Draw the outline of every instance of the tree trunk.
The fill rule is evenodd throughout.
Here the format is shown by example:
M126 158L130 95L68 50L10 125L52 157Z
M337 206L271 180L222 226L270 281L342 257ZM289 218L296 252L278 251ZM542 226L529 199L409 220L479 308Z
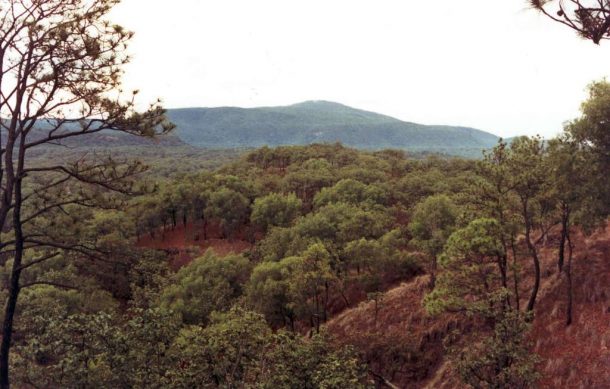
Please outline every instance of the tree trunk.
M559 276L563 270L564 262L565 245L567 239L569 224L569 210L567 206L563 204L562 209L562 219L561 221L562 225L561 236L559 245L558 264Z
M349 301L343 289L344 288L339 288L339 291L342 298L346 306L345 308L347 309L350 306Z
M507 282L507 268L508 258L506 252L506 245L504 245L505 251L503 255L497 255L497 261L498 265L501 276L501 281L502 287L506 290L508 290ZM504 302L505 306L511 306L510 300L510 296L507 292Z
M506 267L507 261L507 256L508 255L504 254L502 255L498 255L497 258L498 267L500 272L501 278L501 283L504 288L507 288L507 271Z
M324 322L327 322L327 315L329 296L329 284L327 280L325 283L325 292L323 310L323 318Z
M315 309L316 329L316 333L320 334L319 333L320 323L320 309L319 304L320 306L319 300L319 296L317 292L316 291L314 300L315 302Z
M540 284L541 272L539 260L538 256L537 251L530 239L529 233L530 232L526 233L526 238L527 244L529 249L534 263L535 275L535 279L534 284L527 307L527 311L532 311L534 308Z
M525 237L526 241L529 251L534 264L535 274L535 279L534 284L527 306L527 311L532 311L534 308L540 284L541 273L540 264L538 256L537 250L531 239L531 224L529 216L528 204L526 200L523 203L523 214L525 226Z
M520 309L520 304L519 283L519 279L517 259L517 251L515 246L515 242L513 237L511 237L511 248L513 256L513 274L514 284L515 304L516 310L519 311Z
M434 256L432 260L431 268L430 273L430 278L429 287L432 291L435 287L436 281L437 259L436 256Z
M566 236L568 244L568 261L566 269L567 281L567 299L566 322L566 326L570 326L572 324L573 308L573 298L572 275L571 271L572 269L573 245L570 238L569 231Z
M21 223L21 179L17 178L15 184L15 203L13 213L13 220L15 236L15 254L11 272L7 302L6 302L4 319L2 327L2 339L0 345L0 389L8 389L10 386L9 373L9 357L13 331L14 317L18 298L20 290L19 282L20 278L23 254L24 249L23 234Z

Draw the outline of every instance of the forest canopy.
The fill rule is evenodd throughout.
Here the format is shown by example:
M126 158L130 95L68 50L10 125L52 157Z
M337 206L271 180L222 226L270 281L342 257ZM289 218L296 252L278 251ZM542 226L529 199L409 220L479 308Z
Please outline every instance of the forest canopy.
M117 0L11 0L0 2L0 292L3 302L0 354L0 388L195 388L359 388L421 385L445 373L448 384L495 388L527 388L549 379L549 364L536 352L549 343L540 335L565 329L607 343L606 326L578 329L588 317L577 310L583 305L606 300L607 247L602 235L610 213L610 83L604 80L591 83L579 117L566 123L564 131L553 140L530 135L497 142L476 159L416 155L400 150L357 150L335 142L220 152L207 161L176 140L164 138L176 148L162 156L150 155L145 142L135 141L118 157L109 150L80 152L90 139L118 133L118 139L148 139L166 135L173 129L159 100L142 111L136 109L137 91L123 94L121 78L132 33L106 19ZM531 4L595 42L607 38L606 11L587 8L577 1L554 16L547 12L553 1L538 1ZM592 388L605 379L601 373L586 377ZM597 291L586 289L583 280L592 279ZM152 168L133 156L154 162Z

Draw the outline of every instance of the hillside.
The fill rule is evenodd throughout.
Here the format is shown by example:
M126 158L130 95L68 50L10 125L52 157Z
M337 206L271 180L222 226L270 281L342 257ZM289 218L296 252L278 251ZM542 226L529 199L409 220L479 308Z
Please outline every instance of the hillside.
M607 388L610 383L610 376L607 367L610 361L608 324L610 288L609 284L610 264L608 255L610 248L610 229L606 228L588 237L577 234L573 274L576 287L574 292L575 322L569 327L565 327L565 277L558 277L556 266L556 252L550 247L543 247L542 265L543 273L540 301L538 305L531 335L534 349L543 359L538 368L541 375L536 387L545 388ZM452 330L457 329L462 333L473 330L471 325L461 322L454 316L447 314L440 317L430 317L421 306L425 294L430 292L427 288L429 276L424 274L385 292L375 321L375 307L373 302L363 302L357 306L346 310L329 321L326 326L342 343L355 345L371 360L371 368L402 388L450 388L463 387L444 351L443 340ZM525 281L531 281L527 275Z
M314 143L340 142L348 146L365 149L375 149L394 148L419 151L423 150L465 155L479 154L482 149L492 147L499 139L495 135L471 128L451 126L424 125L402 121L391 117L352 108L336 103L321 101L311 101L283 107L241 108L230 107L212 108L195 108L173 109L168 111L168 116L177 126L176 134L185 142L195 146L218 148L249 147L288 145L302 145Z

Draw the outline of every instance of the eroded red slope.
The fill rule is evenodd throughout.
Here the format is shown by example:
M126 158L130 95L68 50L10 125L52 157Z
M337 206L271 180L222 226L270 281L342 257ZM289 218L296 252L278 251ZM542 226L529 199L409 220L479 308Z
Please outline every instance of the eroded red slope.
M185 226L180 224L172 228L162 229L155 233L154 238L150 235L142 236L137 242L138 247L166 250L171 253L172 259L171 267L177 269L189 263L193 259L202 254L208 249L212 249L219 255L223 256L233 253L239 254L251 248L252 244L244 240L239 238L231 240L217 238L221 235L217 226L212 226L208 227L207 232L209 239L203 240L203 234L201 226L189 223Z
M542 248L542 277L535 318L531 333L534 349L544 360L539 367L541 378L536 387L545 388L610 388L610 227L589 237L575 234L576 247L573 268L574 302L574 321L570 327L566 327L565 318L567 295L565 276L558 277L556 249L552 247ZM382 303L378 305L377 320L375 320L375 302L362 303L357 307L348 309L328 322L327 327L342 343L351 344L368 353L373 369L401 388L453 388L460 387L459 381L446 357L441 338L453 329L469 330L454 317L447 315L437 318L431 318L425 313L421 301L426 292L427 276L420 276L385 293ZM395 356L383 356L384 350L373 350L377 347L385 348L385 352L392 352L393 346L407 348L407 352L421 361L395 360ZM523 258L524 271L522 303L527 296L525 290L532 281L529 259ZM422 369L419 373L399 367L401 365ZM375 336L382 338L381 344L376 344ZM396 363L397 366L388 368L389 363ZM380 358L375 360L376 351Z

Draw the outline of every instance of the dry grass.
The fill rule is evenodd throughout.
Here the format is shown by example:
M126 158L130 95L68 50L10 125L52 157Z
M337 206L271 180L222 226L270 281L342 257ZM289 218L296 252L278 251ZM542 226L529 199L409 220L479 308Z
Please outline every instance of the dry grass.
M399 386L406 388L422 387L427 379L443 364L443 339L447 333L459 328L460 324L452 314L435 318L428 316L422 304L422 298L428 290L429 276L425 275L416 277L412 280L387 291L378 306L377 317L375 313L375 305L374 301L362 302L356 307L346 310L328 322L325 327L343 344L355 345L370 365L372 370Z
M536 352L544 359L539 368L542 377L537 386L543 388L610 388L610 227L589 237L575 234L576 249L573 266L574 304L574 322L569 328L565 324L565 315L567 295L565 277L558 274L555 244L541 248L542 279L531 336ZM441 339L453 328L466 333L471 328L449 314L435 319L427 315L421 303L430 277L423 275L387 291L380 305L376 321L374 302L364 302L339 314L327 323L327 328L341 343L355 345L371 365L374 371L381 374L401 388L458 388L460 383L446 358ZM523 257L519 260L522 265L521 306L526 304L533 278L532 266L528 257ZM402 348L403 354L397 358L397 348Z
M565 318L567 295L565 277L558 277L555 270L551 279L544 282L536 312L536 318L532 332L532 337L535 341L535 351L543 357L544 361L539 368L543 376L539 383L540 388L610 388L610 228L586 238L579 234L576 239L576 254L573 265L574 305L573 325L566 327ZM545 255L545 266L554 266L553 255Z

